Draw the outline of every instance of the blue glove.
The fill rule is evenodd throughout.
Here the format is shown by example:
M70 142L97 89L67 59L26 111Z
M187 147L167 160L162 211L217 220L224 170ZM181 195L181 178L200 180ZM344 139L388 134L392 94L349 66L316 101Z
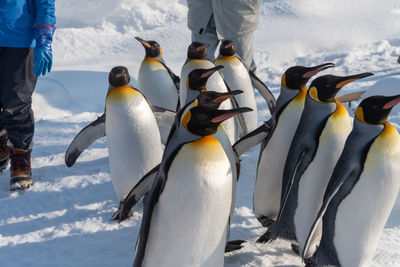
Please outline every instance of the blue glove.
M52 47L51 49L52 37L54 32L54 28L47 26L40 26L35 29L34 36L36 40L36 46L34 50L34 67L33 71L38 77L40 74L45 75L47 70L48 73L51 71L52 63Z

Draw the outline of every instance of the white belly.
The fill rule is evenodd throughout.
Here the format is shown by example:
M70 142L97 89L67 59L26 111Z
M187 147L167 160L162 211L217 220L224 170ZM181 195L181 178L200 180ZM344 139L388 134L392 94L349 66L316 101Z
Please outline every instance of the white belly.
M243 93L236 96L235 97L238 103L239 107L248 107L254 110L253 111L244 113L243 116L245 120L248 132L253 131L257 126L257 108L253 88L250 77L246 68L239 59L235 58L224 60L224 57L216 61L216 65L222 65L225 67L220 71L223 73L224 79L227 83L231 90L237 90L239 89L243 91ZM239 131L239 135L242 136L243 134L241 131L240 125L236 122L236 130Z
M329 119L326 124L322 133L319 139L319 145L313 160L309 165L300 179L298 193L298 204L294 218L296 238L300 246L300 251L302 251L313 223L322 204L324 194L334 168L342 152L347 137L351 130L351 124L349 116L345 115L338 119ZM316 247L311 247L310 253Z
M276 128L261 156L259 163L253 199L254 208L254 212L257 217L265 216L274 219L276 218L280 207L280 202L281 196L283 172L286 159L294 134L297 128L304 105L304 103L294 102L292 101L283 111L280 116Z
M388 146L391 153L389 154L381 149L377 142L372 145L364 165L364 169L359 180L349 195L343 200L339 206L336 218L334 243L341 266L345 267L366 266L374 254L381 234L395 202L400 186L400 170L399 166L400 154L400 143L398 139L397 142L390 142Z
M155 166L161 162L162 150L159 133L155 119L151 110L144 98L140 96L127 99L121 102L120 100L107 100L106 109L106 135L109 154L109 160L111 177L113 185L119 201L123 199L126 195L141 178L145 174Z
M186 103L187 93L188 90L186 84L186 80L188 75L192 70L200 68L204 68L205 69L215 67L215 66L211 61L205 60L191 60L190 62L186 63L183 67L181 71L180 92L180 102L182 107L184 105L181 103ZM220 74L216 72L208 79L206 87L208 91L224 92L228 91L224 82ZM238 134L235 129L235 124L234 117L225 121L221 124L224 128L232 145L238 138ZM232 109L232 105L231 101L227 100L221 104L219 109L226 109L224 110Z
M230 168L228 159L220 146L217 150L207 148L198 150L186 144L176 156L170 168L166 185L154 209L143 266L163 266L167 267L190 266L224 266L224 250L226 242L226 233L231 202L232 188L232 178L226 175Z
M142 63L139 70L138 79L138 89L143 93L150 103L156 106L164 108L175 111L176 109L178 98L178 93L176 88L169 74L165 68L162 64L154 60L149 61L145 59Z

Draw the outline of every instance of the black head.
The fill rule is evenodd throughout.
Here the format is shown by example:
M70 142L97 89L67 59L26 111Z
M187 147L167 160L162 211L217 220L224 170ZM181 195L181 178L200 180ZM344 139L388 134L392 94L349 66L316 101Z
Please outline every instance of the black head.
M112 69L109 74L109 84L112 86L117 87L126 85L130 83L130 76L127 68L123 66L117 66L113 68Z
M182 121L183 126L190 132L196 135L203 136L211 135L217 132L218 126L224 121L240 113L252 111L252 109L248 108L241 108L229 110L219 110L215 108L211 107L203 106L197 106L192 108L184 114Z
M198 102L197 106L206 106L215 108L219 108L220 104L226 100L236 95L243 93L243 91L241 90L235 90L229 92L223 93L212 91L205 91L200 94L197 98Z
M135 39L139 41L143 46L145 49L146 53L146 57L157 57L161 55L162 54L162 50L160 45L155 41L146 41L138 37L135 37Z
M205 43L199 42L200 41L195 41L189 45L187 53L187 57L190 59L207 59L207 49Z
M373 73L363 73L355 75L347 76L343 76L327 75L321 76L312 81L309 90L309 95L315 100L322 102L334 102L337 92L347 84L354 81L371 76Z
M209 69L196 69L190 72L187 78L187 85L188 89L200 91L205 91L206 89L206 85L207 81L212 74L222 68L224 67L220 65Z
M220 51L220 55L225 56L232 56L236 54L236 47L233 41L229 40L225 40L221 43L219 53Z
M320 65L311 67L299 66L293 66L286 70L282 77L281 82L284 87L288 89L297 90L301 90L299 89L304 88L311 77L324 70L332 67L335 66L333 63L327 63Z
M393 107L399 103L400 103L400 95L396 95L394 96L372 96L365 99L360 103L356 110L355 114L358 120L368 124L382 124L387 121L389 115Z

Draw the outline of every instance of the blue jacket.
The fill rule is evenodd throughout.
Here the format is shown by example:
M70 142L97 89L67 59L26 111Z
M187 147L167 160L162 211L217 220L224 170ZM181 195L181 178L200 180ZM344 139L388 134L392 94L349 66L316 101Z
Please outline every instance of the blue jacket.
M34 28L41 26L45 26L54 28L56 22L55 15L55 0L0 0L0 47L35 47L34 34Z

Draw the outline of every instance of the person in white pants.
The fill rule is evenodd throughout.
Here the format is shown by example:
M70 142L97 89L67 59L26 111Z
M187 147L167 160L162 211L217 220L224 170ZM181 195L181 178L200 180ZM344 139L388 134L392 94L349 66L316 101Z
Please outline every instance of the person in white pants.
M199 41L206 44L208 53L208 57L211 61L215 61L215 52L220 41L225 40L231 40L235 43L238 54L249 68L253 72L256 68L253 57L253 52L254 32L257 27L259 19L261 0L187 0L188 8L188 27L192 33L192 41Z

